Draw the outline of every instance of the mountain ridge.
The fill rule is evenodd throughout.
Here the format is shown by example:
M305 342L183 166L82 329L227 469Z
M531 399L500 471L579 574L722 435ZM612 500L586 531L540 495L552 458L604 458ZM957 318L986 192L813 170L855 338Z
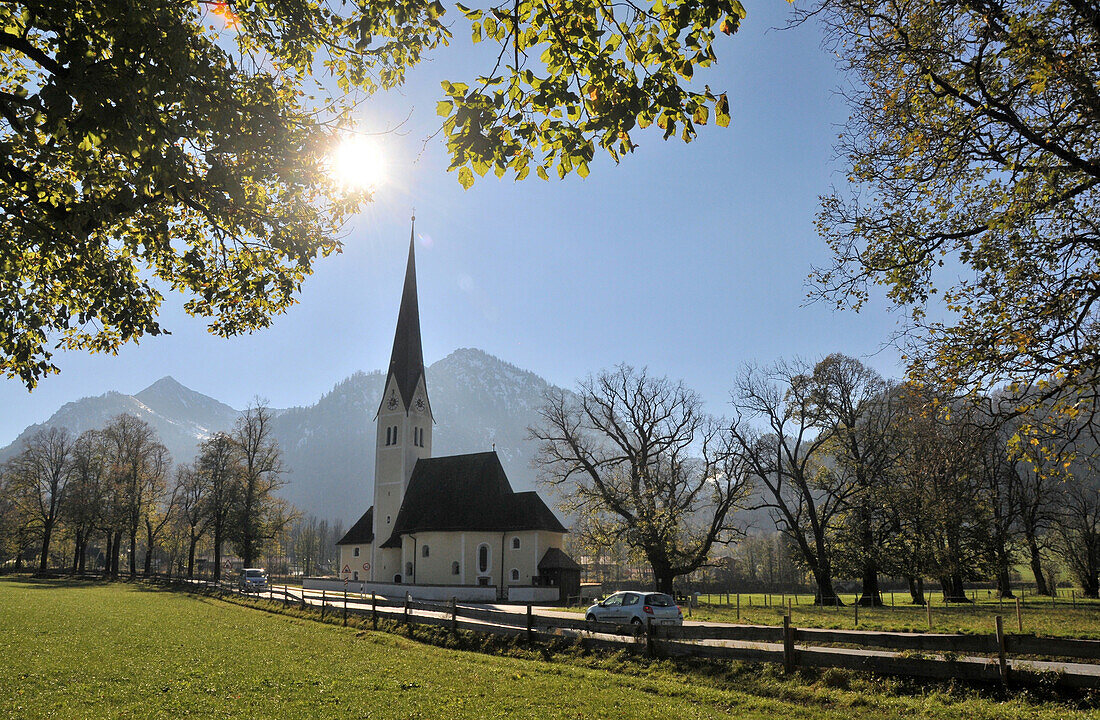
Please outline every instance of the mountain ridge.
M327 519L355 520L373 500L375 417L386 377L382 370L358 371L336 383L313 404L275 411L271 429L282 450L288 473L282 495L305 512ZM460 348L426 368L426 378L436 423L433 433L433 454L440 456L496 449L516 491L536 489L532 461L536 446L527 436L527 427L535 422L543 393L552 386L540 376L476 348ZM167 375L132 396L115 391L67 402L43 423L28 426L9 446L0 449L0 463L16 453L24 440L41 427L64 426L75 434L104 425L114 416L127 411L151 423L176 462L189 462L197 454L197 444L217 431L230 431L241 411L187 387Z

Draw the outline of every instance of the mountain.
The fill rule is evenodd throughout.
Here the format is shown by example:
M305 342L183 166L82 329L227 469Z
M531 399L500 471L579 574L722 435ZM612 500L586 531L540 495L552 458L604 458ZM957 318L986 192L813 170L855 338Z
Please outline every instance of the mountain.
M12 444L0 450L0 463L14 455L22 445L22 441L43 427L66 427L75 435L90 429L103 427L119 414L128 413L148 422L155 430L175 460L189 461L194 456L196 443L219 430L231 428L239 412L229 406L189 389L170 377L164 377L135 395L112 392L67 403L44 423L32 425L24 430Z
M386 378L381 371L357 372L338 383L313 405L276 411L271 432L282 449L288 472L282 495L304 511L328 519L339 518L350 524L369 506L373 495L375 415ZM433 433L433 456L485 451L495 447L516 491L535 489L535 473L531 465L536 446L526 437L528 426L535 423L542 396L549 384L538 376L476 349L459 349L427 368L426 379L436 423ZM166 377L133 396L112 392L67 403L43 424L28 427L13 444L0 450L0 462L17 452L23 439L43 426L65 426L75 433L105 425L116 415L127 411L151 423L177 462L188 462L195 457L197 443L217 431L231 429L240 412Z
M272 430L280 445L294 481L284 489L284 496L297 506L322 517L340 517L351 523L372 503L375 438L374 416L380 404L385 378L381 370L369 373L357 373L342 381L311 407L287 409L276 418ZM536 421L541 399L549 384L538 376L476 349L460 349L428 367L425 375L435 421L432 440L435 457L496 449L516 491L535 490L535 472L531 466L536 447L527 437L527 427Z

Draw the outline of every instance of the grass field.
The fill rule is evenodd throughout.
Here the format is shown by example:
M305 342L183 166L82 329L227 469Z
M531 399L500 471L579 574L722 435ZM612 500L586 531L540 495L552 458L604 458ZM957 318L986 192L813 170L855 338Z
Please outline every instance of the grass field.
M266 612L221 601L126 584L83 584L0 579L0 718L307 718L539 718L830 718L850 720L854 711L873 718L1030 718L1035 720L1093 718L1079 701L1041 700L1023 693L1001 700L980 696L976 690L897 682L833 672L784 678L774 666L731 665L688 668L667 662L648 662L624 656L543 655L518 647L513 652L531 657L497 656L432 646L399 635L341 627Z
M886 607L872 609L859 607L857 624L853 606L856 596L849 594L841 596L845 605L840 607L815 607L812 595L741 594L739 613L734 595L706 595L698 596L698 604L689 609L685 603L681 605L687 619L705 622L724 622L769 625L780 625L789 600L791 604L792 623L797 627L932 632L953 632L973 634L990 634L994 632L996 615L1002 616L1006 633L1019 633L1014 600L1001 603L984 590L975 594L973 603L944 605L940 593L932 593L932 623L930 628L926 607L908 604L908 593L884 594ZM1021 620L1023 633L1045 636L1100 639L1100 601L1059 596L1053 606L1049 597L1030 595L1022 598ZM584 612L582 607L573 610Z

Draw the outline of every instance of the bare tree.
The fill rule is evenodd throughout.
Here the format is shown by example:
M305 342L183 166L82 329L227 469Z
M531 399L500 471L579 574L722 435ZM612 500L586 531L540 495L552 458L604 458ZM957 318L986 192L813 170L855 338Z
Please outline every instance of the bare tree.
M262 402L256 402L239 418L232 436L239 458L239 491L233 522L231 539L246 567L251 566L261 555L264 543L272 539L293 520L293 514L288 504L275 496L275 491L285 484L281 452L276 441L271 438L271 411Z
M110 461L107 444L103 433L98 430L88 430L80 435L73 447L67 503L65 508L64 519L74 536L73 572L85 573L87 547L93 531L102 523L110 473Z
M24 441L22 451L9 461L7 471L13 484L15 501L19 511L29 518L40 533L41 544L39 571L43 572L48 568L51 540L61 515L70 473L73 445L73 440L67 429L58 427L41 428Z
M147 423L132 415L122 414L113 419L103 431L111 448L114 470L123 505L125 529L129 540L129 570L131 578L137 575L137 536L156 492L155 488L162 484L169 468L170 460L167 449L158 441L155 430ZM117 546L113 549L116 559L119 551ZM112 570L117 575L117 559Z
M203 474L196 469L194 465L185 464L177 467L176 484L177 511L176 516L178 522L186 527L187 537L187 562L186 577L191 580L194 576L195 554L198 543L210 524L211 516L207 494L208 487L204 480Z
M700 398L681 384L649 376L645 371L622 365L581 382L576 395L556 389L550 390L539 413L541 422L529 431L540 446L536 460L543 481L561 492L570 511L585 514L590 527L609 544L616 538L643 554L653 571L658 591L672 592L674 579L706 565L714 544L728 542L736 531L729 516L746 494L745 477L723 429L703 414Z
M197 487L195 491L201 496L196 501L197 507L203 507L212 538L214 567L213 571L215 581L221 578L221 561L223 546L229 532L232 517L240 490L240 463L235 444L232 437L224 433L218 433L200 444L200 454L194 465Z
M741 371L731 396L737 417L730 432L736 449L755 481L762 485L761 506L770 510L778 528L798 549L816 584L815 603L831 605L840 602L833 585L834 580L832 531L854 488L848 476L830 470L826 462L830 434L820 430L825 423L812 375L812 369L800 362L789 364L781 361L765 370L750 366Z
M177 494L178 486L174 483L168 484L165 471L158 474L157 478L149 484L149 497L143 517L143 523L146 535L146 549L144 563L144 575L149 576L152 569L152 559L162 533L172 520L176 511Z
M862 595L858 603L865 606L880 606L879 573L883 561L882 552L890 524L881 499L890 482L890 473L900 454L895 439L895 418L897 406L894 386L857 359L834 353L817 363L812 372L812 398L816 406L813 415L829 439L830 468L833 472L847 474L835 486L852 489L846 501L847 508L843 547L853 569L862 579Z
M12 473L4 465L0 465L0 564L6 564L9 560L13 560L15 570L21 570L24 559L29 553L34 544L33 524L31 518L21 511L16 500L17 487Z

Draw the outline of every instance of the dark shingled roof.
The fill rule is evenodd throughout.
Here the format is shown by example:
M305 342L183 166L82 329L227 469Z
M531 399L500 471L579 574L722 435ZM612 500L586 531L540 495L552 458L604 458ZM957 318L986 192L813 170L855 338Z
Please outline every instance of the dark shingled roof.
M400 547L400 536L404 534L431 531L500 531L543 530L563 533L567 531L535 492L514 493L495 451L446 457L419 459L414 468L391 536L381 547L391 548Z
M373 530L373 506L371 506L363 515L345 534L335 545L366 544L373 543L374 539Z
M408 262L388 373L396 378L404 408L408 410L418 382L424 374L424 369L418 307L414 251L414 233L410 238Z
M549 548L539 562L537 567L540 572L545 570L560 569L580 571L583 568L559 548Z

